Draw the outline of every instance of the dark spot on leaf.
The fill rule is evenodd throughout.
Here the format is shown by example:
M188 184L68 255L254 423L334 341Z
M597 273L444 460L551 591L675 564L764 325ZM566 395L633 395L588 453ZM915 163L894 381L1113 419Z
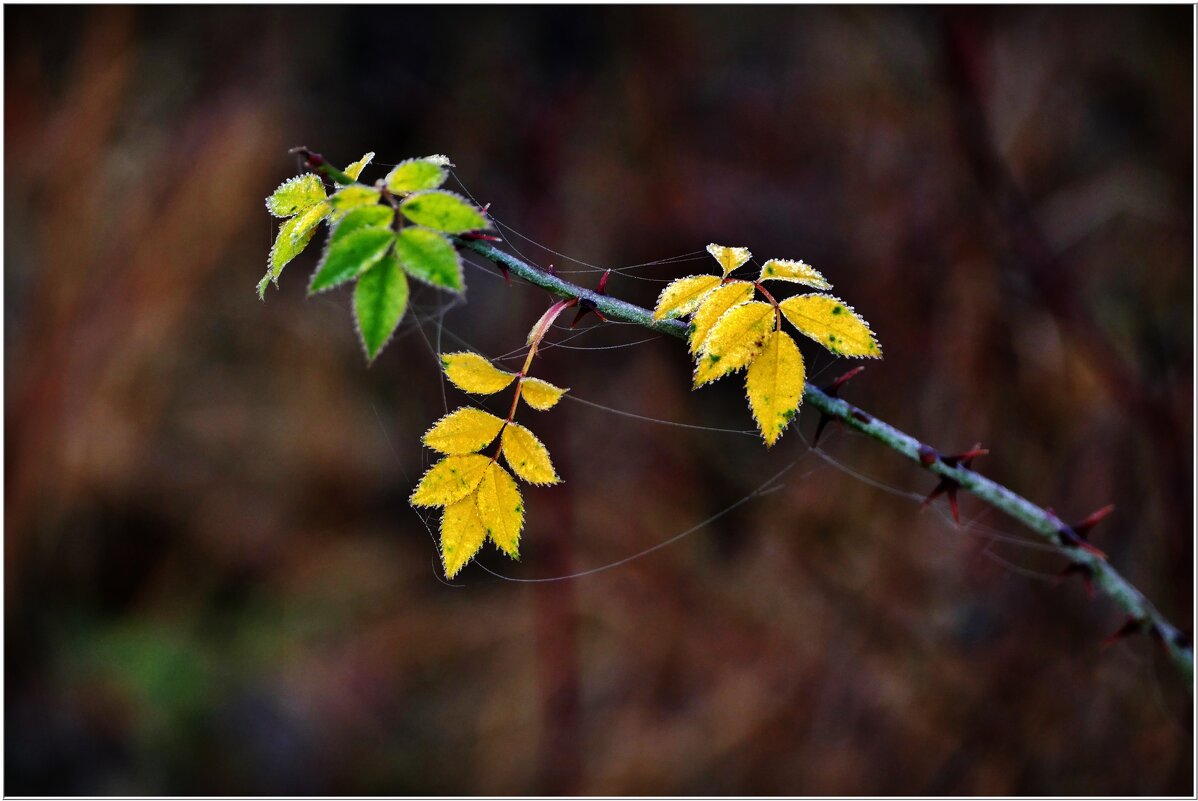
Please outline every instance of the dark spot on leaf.
M714 364L721 360L721 356L714 354L709 354L708 359L710 364Z
M843 311L843 307L837 304L832 310L832 315L840 315Z

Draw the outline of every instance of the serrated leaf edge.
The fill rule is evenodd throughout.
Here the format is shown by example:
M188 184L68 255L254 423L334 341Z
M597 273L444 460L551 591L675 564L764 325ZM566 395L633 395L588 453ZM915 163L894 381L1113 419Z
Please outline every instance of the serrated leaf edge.
M706 299L709 294L722 286L721 276L704 273L700 273L692 275L680 277L669 282L658 295L653 308L653 318L655 322L666 319L678 319L692 315L695 311ZM706 290L701 294L672 311L668 312L661 312L660 310L666 294L671 288L680 282L702 277L716 278L719 283Z
M448 287L431 281L412 272L400 261L400 267L409 277L423 285L460 295L465 294L466 286L463 260L459 251L448 238L449 234L409 221L409 227L430 231L445 239L449 244L454 254L455 265L459 282L460 288Z
M324 184L316 173L309 172L305 172L287 179L282 182L266 197L264 202L266 209L271 216L280 219L287 219L296 216L321 201L317 200L290 214L279 214L272 210L270 206L270 200L281 190L289 184L297 183L310 175L315 176L323 188ZM324 199L327 199L327 189L325 189L326 194Z
M436 193L450 195L475 211L483 220L485 225L481 228L469 229L473 231L489 230L493 228L489 215L469 199L454 191L440 188L432 188L413 192L404 195L404 199L399 205L399 212L413 224L424 227L446 236L457 235L426 226L408 217L403 211L407 203L424 195Z
M878 338L867 320L849 304L838 297L825 293L806 293L792 296L780 301L779 306L783 319L809 340L820 345L836 356L847 358L860 358L883 359L882 347ZM833 351L823 342L817 338L812 336L804 331L787 316L785 310L780 307L789 300L808 297L822 297L836 302L843 306L864 325L876 347L877 351L876 355L866 354L846 354Z
M770 258L763 263L758 282L771 281L780 281L808 286L818 289L831 289L833 285L816 269L801 259L786 259ZM814 273L818 280L773 275L768 277L765 272L772 261L782 264L796 264L801 265Z
M426 440L428 436L436 427L455 415L463 411L471 410L483 413L499 421L501 425L495 436L475 450L470 452L476 454L491 444L500 436L507 421L484 409L474 406L460 406L437 419L421 436L421 443L427 448L441 454L450 455L428 444ZM452 454L456 455L470 455L468 454Z

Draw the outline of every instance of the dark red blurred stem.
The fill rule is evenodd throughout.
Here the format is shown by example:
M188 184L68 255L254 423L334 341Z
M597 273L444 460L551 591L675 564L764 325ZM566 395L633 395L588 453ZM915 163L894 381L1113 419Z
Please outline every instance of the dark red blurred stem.
M987 119L985 75L988 67L987 10L945 7L941 17L941 75L950 100L949 106L960 146L983 201L989 204L1013 258L1012 264L1019 269L1057 321L1073 353L1082 358L1119 401L1127 417L1136 421L1162 460L1160 486L1168 505L1183 517L1191 516L1193 463L1185 449L1172 447L1178 431L1189 430L1189 406L1174 406L1169 397L1155 390L1155 376L1141 374L1112 341L1107 329L1079 299L1086 295L1075 286L1077 271L1046 236L1035 215L1033 206L1003 157ZM1163 533L1178 583L1190 581L1194 541L1188 529L1175 527Z

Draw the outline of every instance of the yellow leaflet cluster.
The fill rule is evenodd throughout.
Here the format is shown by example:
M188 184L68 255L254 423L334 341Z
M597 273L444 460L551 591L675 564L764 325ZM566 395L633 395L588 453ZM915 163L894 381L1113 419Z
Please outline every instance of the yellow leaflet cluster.
M547 485L561 482L544 445L528 428L480 409L463 406L437 421L424 435L423 444L445 456L424 474L409 500L415 506L444 508L441 523L441 554L446 576L452 578L476 555L487 538L511 558L519 557L519 541L524 521L524 502L512 473L529 484ZM521 397L536 410L550 409L568 391L536 378L530 378L496 368L487 359L473 352L444 354L441 361L446 377L462 391L477 394L494 394L518 380L513 416ZM478 453L499 438L499 446L492 456ZM511 472L498 463L501 454Z
M777 302L762 284L766 281L779 281L825 290L832 286L817 270L800 260L771 259L765 262L755 281L733 279L731 274L749 262L751 254L748 248L711 244L706 248L721 267L722 275L698 275L679 278L665 287L655 306L654 320L690 316L690 352L695 361L694 384L696 388L747 367L746 388L750 409L766 443L772 447L798 412L805 385L805 368L802 356L792 337L782 329L783 318L803 334L838 355L881 359L882 352L867 323L848 304L829 294L796 295ZM759 291L768 302L754 299Z

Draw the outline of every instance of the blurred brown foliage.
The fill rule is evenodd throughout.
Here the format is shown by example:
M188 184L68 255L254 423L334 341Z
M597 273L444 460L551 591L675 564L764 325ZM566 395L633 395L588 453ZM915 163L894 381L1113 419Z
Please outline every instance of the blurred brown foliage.
M1192 122L1190 10L1183 7L926 9L744 7L472 8L50 8L5 7L5 405L6 794L307 793L1190 794L1193 752L1190 695L1147 640L1098 647L1122 621L1112 605L1050 580L1061 560L988 539L822 464L793 430L770 452L746 436L664 427L566 402L536 421L567 484L529 491L523 562L482 561L505 575L538 578L597 567L658 542L726 508L796 458L779 491L741 506L675 545L594 577L535 586L500 582L473 566L458 590L438 581L433 543L405 499L423 464L418 435L444 409L432 344L445 297L424 289L399 340L368 370L355 343L345 294L304 300L307 253L261 305L252 294L273 234L261 199L295 168L286 148L305 143L343 164L373 149L381 161L448 152L469 189L519 232L594 265L631 265L724 242L814 263L875 326L888 355L847 388L853 401L950 452L980 440L992 449L979 468L1069 519L1117 503L1095 542L1179 626L1192 628ZM539 373L597 404L697 425L750 428L740 389L729 384L692 394L679 343L661 339L622 349L545 351ZM471 266L468 303L444 312L444 348L464 340L492 356L517 347L547 298ZM855 469L902 490L930 490L929 478L870 442L835 432L825 448ZM569 343L596 348L645 338L641 330L607 325ZM611 293L648 304L661 284L613 275ZM965 517L1012 536L1015 526L965 499ZM828 380L846 366L806 348L810 372ZM527 256L565 269L579 266L513 238ZM671 278L688 264L635 270L638 277Z

